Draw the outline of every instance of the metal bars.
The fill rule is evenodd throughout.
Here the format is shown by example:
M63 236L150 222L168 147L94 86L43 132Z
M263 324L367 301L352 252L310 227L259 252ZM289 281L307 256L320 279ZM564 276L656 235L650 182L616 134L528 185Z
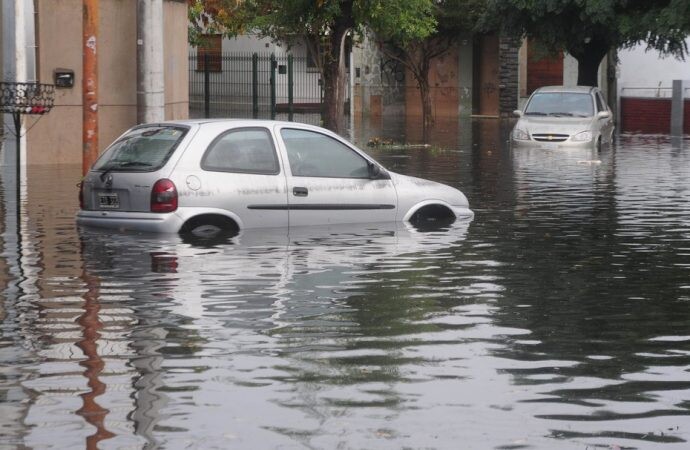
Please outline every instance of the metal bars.
M293 121L295 114L310 114L318 116L312 122L318 123L321 108L322 96L319 72L315 67L308 67L307 57L303 57L253 53L222 53L191 52L189 58L189 66L190 117L285 118Z

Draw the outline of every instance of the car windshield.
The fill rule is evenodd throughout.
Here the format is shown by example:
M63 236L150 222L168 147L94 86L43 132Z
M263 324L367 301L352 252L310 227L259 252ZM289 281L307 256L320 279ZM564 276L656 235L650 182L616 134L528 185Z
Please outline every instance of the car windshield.
M525 115L557 116L576 117L591 117L594 113L594 107L592 97L589 93L544 92L533 94L525 110Z
M94 170L117 171L149 171L158 169L163 165L186 133L186 129L175 126L148 126L135 129L125 135L108 148L104 154L100 157L94 166Z

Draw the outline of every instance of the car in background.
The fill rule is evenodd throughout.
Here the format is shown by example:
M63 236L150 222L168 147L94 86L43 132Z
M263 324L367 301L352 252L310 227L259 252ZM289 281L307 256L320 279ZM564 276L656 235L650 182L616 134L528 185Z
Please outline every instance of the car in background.
M538 147L554 149L561 148L588 148L600 150L603 145L612 143L614 128L612 114L599 88L580 86L573 87L549 86L536 89L529 98L523 111L517 110L513 113L519 118L511 133L511 147Z
M137 126L126 132L107 149L94 164L81 183L78 224L124 230L171 233L190 233L203 236L237 232L244 229L397 221L416 223L449 223L458 218L472 218L473 214L463 193L449 186L388 171L366 154L336 134L319 127L291 122L235 119L213 120L209 119L167 122Z

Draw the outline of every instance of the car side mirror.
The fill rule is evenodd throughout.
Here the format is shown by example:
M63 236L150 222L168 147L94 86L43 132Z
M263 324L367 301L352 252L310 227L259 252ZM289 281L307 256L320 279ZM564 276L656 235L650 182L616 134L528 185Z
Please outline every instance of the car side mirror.
M607 119L611 117L611 113L608 111L601 111L597 113L597 118L601 120L602 119Z
M381 167L376 164L369 162L368 167L369 178L373 180L380 179L390 179L390 175L386 172L381 169Z
M523 112L520 110L514 110L513 113L514 116L517 117L521 117L523 116Z

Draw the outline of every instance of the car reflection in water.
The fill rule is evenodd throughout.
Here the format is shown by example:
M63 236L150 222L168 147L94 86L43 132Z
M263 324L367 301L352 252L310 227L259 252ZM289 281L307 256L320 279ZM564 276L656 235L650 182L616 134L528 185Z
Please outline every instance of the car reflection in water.
M177 275L169 287L183 288L187 292L194 285L198 290L198 297L185 296L185 300L197 301L213 290L216 283L199 283L197 277L206 273L222 275L227 280L255 280L246 293L252 293L259 284L275 294L285 292L284 287L298 282L305 269L324 271L339 267L348 270L383 261L390 261L420 252L430 252L450 247L464 240L471 220L458 220L452 223L414 225L401 222L305 227L247 230L235 235L213 236L140 234L85 228L79 230L84 250L85 264L91 275L113 278L121 278L133 274L172 273ZM245 290L239 285L234 285L238 292ZM198 306L186 305L190 312Z
M168 372L170 365L181 364L198 373L209 370L202 354L221 352L214 359L215 367L231 365L252 347L263 346L269 353L285 351L285 346L272 347L274 333L300 333L287 331L306 318L316 318L325 328L334 315L352 309L344 299L367 295L372 286L385 280L387 275L398 272L404 277L405 268L423 269L425 255L444 254L463 245L470 221L457 221L434 228L419 229L402 222L339 226L299 227L291 229L248 230L232 237L205 239L167 235L116 233L95 229L80 229L85 272L99 283L99 302L117 310L128 310L131 319L117 335L129 339L127 358L133 371L131 386L103 386L103 392L119 392L131 389L129 396L135 400L134 410L127 414L139 434L153 447L159 444L154 430L171 420L163 411L182 401L175 392L183 375ZM98 348L112 348L107 332L98 337ZM344 324L336 319L334 323L339 329ZM123 420L118 417L109 417L110 422Z

